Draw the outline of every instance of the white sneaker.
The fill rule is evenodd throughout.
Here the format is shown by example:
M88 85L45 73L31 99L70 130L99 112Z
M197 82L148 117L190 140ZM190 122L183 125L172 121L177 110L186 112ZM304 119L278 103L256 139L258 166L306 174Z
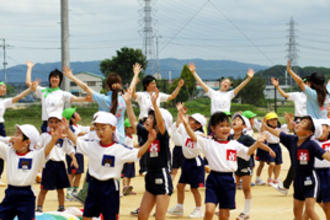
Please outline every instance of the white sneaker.
M168 212L169 214L179 216L183 216L184 211L183 210L183 209L176 206L173 208L168 210Z
M250 217L244 213L240 213L240 215L235 219L238 220L246 220L250 219Z
M261 179L256 179L256 180L255 184L258 185L265 185L266 183Z
M272 185L272 187L282 194L286 196L287 194L288 196L288 189L286 189L279 184L275 185L276 184Z
M196 208L189 214L189 218L202 218L204 216L203 212L201 208Z
M0 180L0 187L5 187L6 185L6 183L5 183Z

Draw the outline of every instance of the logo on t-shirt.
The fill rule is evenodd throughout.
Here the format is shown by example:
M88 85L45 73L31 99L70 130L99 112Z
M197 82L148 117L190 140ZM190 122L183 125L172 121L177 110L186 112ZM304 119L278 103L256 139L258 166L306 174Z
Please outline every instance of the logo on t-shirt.
M193 139L187 138L185 145L185 147L192 149L194 148L194 142L191 140Z
M111 155L104 155L102 161L102 166L110 167L114 167L115 165L115 157Z
M237 155L236 150L230 150L230 149L226 151L226 159L230 161L236 161L237 157Z
M29 170L31 169L32 165L32 159L30 158L20 158L19 160L18 169Z
M154 140L149 147L150 157L158 157L158 156L160 149L160 141L158 140Z
M322 147L325 151L330 152L330 143L325 143L327 144L322 144Z
M300 165L307 165L309 160L309 151L306 149L299 149L298 152L298 156L297 154L298 158L297 158L298 160Z

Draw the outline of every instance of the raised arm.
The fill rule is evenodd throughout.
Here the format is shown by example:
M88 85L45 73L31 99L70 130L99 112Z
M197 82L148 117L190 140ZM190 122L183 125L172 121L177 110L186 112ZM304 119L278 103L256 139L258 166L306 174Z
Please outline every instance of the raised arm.
M179 114L179 116L182 121L188 135L189 135L193 142L197 142L197 137L193 130L191 129L187 119L182 111L180 111Z
M270 127L266 124L266 120L264 119L262 123L262 129L260 129L264 131L265 130L269 132L275 136L279 137L281 132L280 130L277 130Z
M132 104L131 101L131 92L129 88L124 94L123 97L126 104L126 110L128 117L133 129L134 129L134 133L136 133L136 128L138 124L135 114L133 110Z
M305 91L305 85L301 77L296 74L291 68L290 64L290 60L288 60L287 65L287 71L292 77L296 82L298 86L303 90L301 91Z
M68 78L74 82L86 92L88 96L92 96L93 90L87 86L88 85L77 78L72 74L72 70L68 67L66 66L64 67L63 68L63 74Z
M31 82L31 86L19 94L12 98L12 103L16 103L17 102L24 97L29 94L32 90L32 84Z
M71 103L76 102L92 102L92 96L88 95L84 97L78 97L73 95L70 100Z
M44 150L45 154L46 158L47 157L57 142L58 140L59 139L63 137L63 131L64 130L60 129L53 130L55 129L51 130L52 139L51 140L46 146Z
M158 88L156 92L152 94L151 99L152 103L155 113L155 117L157 125L158 128L161 134L164 134L166 130L166 129L165 125L164 120L161 113L158 105L157 104L157 100L159 95L159 91Z
M279 80L278 80L273 77L271 77L271 81L274 86L284 98L288 98L290 96L280 88L279 84Z
M129 88L132 92L132 98L135 99L137 98L136 93L136 84L138 83L139 79L139 77L138 77L141 71L142 71L142 67L139 63L135 63L133 66L133 71L134 75L129 87Z
M171 94L168 98L167 101L170 101L176 98L179 93L179 92L184 84L184 80L182 79L181 79L178 84L176 88Z
M156 138L157 137L157 133L153 128L149 133L147 142L139 149L138 154L138 158L141 158L145 153L148 149L149 147Z
M322 157L324 159L330 161L330 153L328 152L327 152L323 154Z
M253 69L249 69L247 73L247 78L237 86L234 90L234 94L236 95L250 82L253 77L255 72L254 71Z
M26 63L27 67L26 78L26 85L29 87L33 86L32 85L31 74L32 76L32 70L34 66L34 65L31 61L27 61Z
M209 89L209 88L202 80L198 75L196 71L196 67L194 63L190 63L188 66L188 68L196 80L198 84L202 87L205 93L208 93Z

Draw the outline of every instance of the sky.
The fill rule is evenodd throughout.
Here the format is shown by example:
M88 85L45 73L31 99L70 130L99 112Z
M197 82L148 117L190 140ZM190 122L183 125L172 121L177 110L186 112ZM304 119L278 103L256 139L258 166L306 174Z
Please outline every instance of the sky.
M297 63L301 66L319 66L330 67L330 0L192 0L152 0L152 18L153 34L159 38L158 54L159 58L170 58L189 59L196 58L218 60L232 60L269 66L286 63L288 46L289 22L292 16L295 22L298 57ZM70 50L70 61L89 61L100 60L114 56L119 49L123 46L142 49L143 43L143 0L69 0ZM60 0L0 0L0 38L5 38L8 45L7 56L8 67L24 63L27 59L37 63L56 62L61 60L60 21ZM3 52L0 47L0 72L3 67ZM154 57L156 57L156 47L154 43Z

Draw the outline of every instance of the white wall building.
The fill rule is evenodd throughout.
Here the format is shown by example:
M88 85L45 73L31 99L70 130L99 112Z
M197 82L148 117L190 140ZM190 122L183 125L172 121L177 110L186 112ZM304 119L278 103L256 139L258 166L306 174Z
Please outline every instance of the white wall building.
M105 78L106 77L102 76L92 73L88 72L82 72L74 74L76 77L85 83L93 90L97 92L100 92L102 88L102 83ZM70 81L70 87L69 91L73 94L78 95L86 94L86 92L84 91L72 81Z

